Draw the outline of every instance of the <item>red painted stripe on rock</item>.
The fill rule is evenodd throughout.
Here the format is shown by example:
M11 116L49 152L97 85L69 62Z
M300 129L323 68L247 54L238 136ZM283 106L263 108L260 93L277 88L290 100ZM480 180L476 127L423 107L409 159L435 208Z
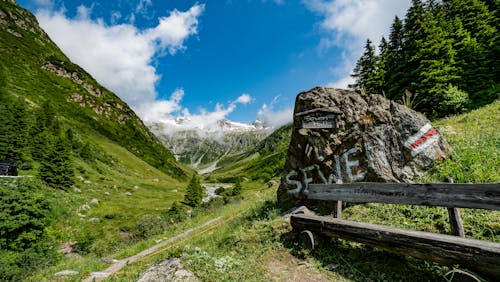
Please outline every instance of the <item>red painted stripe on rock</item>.
M433 136L437 134L437 130L433 128L427 132L420 138L412 144L409 147L410 150L413 150L418 147L422 144L428 139Z

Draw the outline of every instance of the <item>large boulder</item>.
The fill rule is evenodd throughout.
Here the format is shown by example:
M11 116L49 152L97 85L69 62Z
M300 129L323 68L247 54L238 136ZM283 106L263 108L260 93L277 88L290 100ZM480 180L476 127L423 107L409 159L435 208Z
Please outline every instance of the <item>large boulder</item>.
M438 132L423 115L380 95L371 95L363 96L352 91L318 87L297 95L294 112L294 127L282 178L278 192L278 202L283 209L301 205L315 206L313 202L307 200L308 185L312 183L388 182L410 182L439 160L446 159L453 150Z

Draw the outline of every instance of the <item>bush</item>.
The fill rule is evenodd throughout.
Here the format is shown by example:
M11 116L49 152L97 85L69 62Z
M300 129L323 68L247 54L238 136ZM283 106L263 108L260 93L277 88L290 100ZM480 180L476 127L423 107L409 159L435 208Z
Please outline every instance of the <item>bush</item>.
M446 113L454 114L462 112L470 102L469 95L465 92L450 84L446 89L442 90L441 96L442 100L439 104L440 110Z
M223 192L224 194L225 188L223 187L219 187L214 191L216 195L222 195Z
M187 219L188 217L186 209L180 204L178 202L174 202L171 207L167 213L166 218L167 222L172 224L174 223L181 222Z
M44 186L40 180L22 178L16 182L6 183L4 182L0 183L0 223L0 281L20 280L30 271L40 266L52 264L57 259L57 255L54 250L45 229L53 220L53 213L51 205L44 190Z
M152 236L157 235L162 233L164 229L164 222L160 216L150 214L146 214L137 222L133 232L136 237L141 238L147 238Z

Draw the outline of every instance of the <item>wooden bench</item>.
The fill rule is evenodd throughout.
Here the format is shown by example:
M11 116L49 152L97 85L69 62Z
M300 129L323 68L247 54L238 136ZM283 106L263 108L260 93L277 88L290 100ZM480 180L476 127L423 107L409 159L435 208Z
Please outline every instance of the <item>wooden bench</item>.
M309 240L312 247L315 243L313 234L350 240L382 248L391 252L431 260L447 265L459 264L484 274L490 277L500 278L500 243L465 238L458 208L470 208L496 210L500 210L500 184L458 184L446 183L424 184L388 183L353 183L349 184L310 184L306 198L314 200L335 202L339 208L342 201L357 203L377 203L400 204L432 206L440 206L449 208L453 232L456 236L439 234L350 221L340 219L340 210L337 211L337 218L303 215L292 215L290 220L294 230L301 232Z

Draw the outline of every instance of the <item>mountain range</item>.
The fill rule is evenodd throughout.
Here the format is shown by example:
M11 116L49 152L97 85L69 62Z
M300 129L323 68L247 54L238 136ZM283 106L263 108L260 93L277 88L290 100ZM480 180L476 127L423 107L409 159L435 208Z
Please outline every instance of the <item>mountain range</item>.
M218 120L213 126L206 128L197 127L192 129L177 129L182 127L183 119L173 119L168 122L147 124L150 129L159 139L174 155L178 161L198 170L202 173L206 173L216 169L218 161L225 157L240 154L253 148L261 141L272 132L273 128L265 126L261 121L257 120L249 124L238 123L226 119Z

